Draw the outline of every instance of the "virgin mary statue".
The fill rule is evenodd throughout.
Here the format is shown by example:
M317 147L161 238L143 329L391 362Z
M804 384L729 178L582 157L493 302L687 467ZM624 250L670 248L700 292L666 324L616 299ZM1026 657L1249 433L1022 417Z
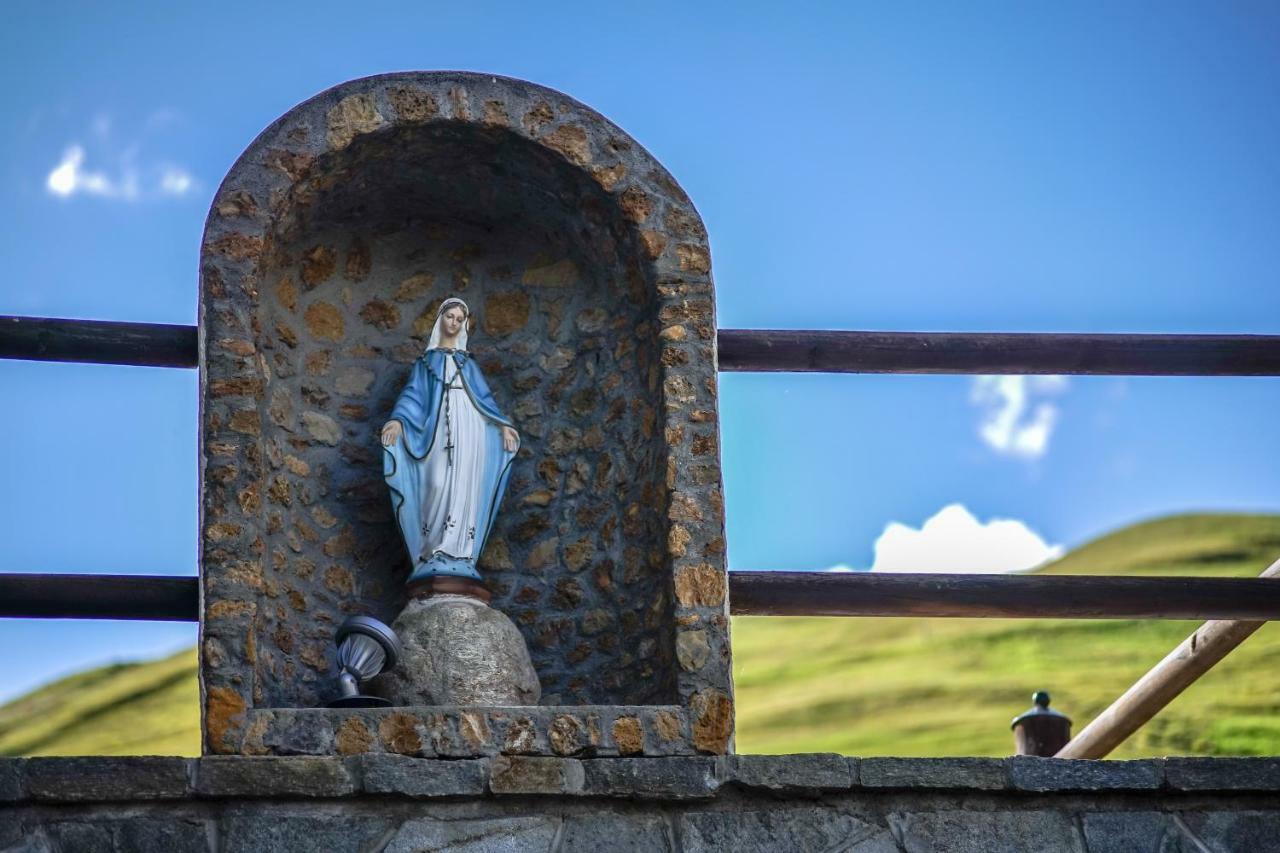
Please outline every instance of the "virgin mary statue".
M508 482L511 464L519 448L519 437L511 421L500 412L482 372L466 351L468 307L461 299L449 298L441 306L425 353L418 359L382 433L385 478L390 489L394 512L414 566L409 583L442 575L480 580L476 565L489 533Z

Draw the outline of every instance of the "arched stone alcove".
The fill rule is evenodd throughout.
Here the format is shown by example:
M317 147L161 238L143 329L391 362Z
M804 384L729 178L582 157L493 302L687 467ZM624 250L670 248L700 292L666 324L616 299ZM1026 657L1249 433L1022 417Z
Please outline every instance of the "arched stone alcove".
M402 605L407 561L392 519L376 437L446 295L464 297L474 313L471 350L525 439L507 496L480 566L498 607L513 618L528 642L548 707L520 715L498 710L484 720L490 750L503 750L505 728L527 720L536 743L549 744L553 726L580 727L583 749L626 752L635 719L643 751L724 750L730 737L732 715L716 407L713 297L705 232L687 197L659 164L621 130L564 95L515 80L457 73L411 73L352 80L290 110L250 146L227 175L207 221L201 260L203 571L202 670L207 748L212 751L339 752L342 726L370 731L368 749L396 749L383 730L394 715L309 712L333 691L333 629L349 613L369 613L389 622ZM419 752L442 728L456 734L460 711L399 709L399 729L415 728Z

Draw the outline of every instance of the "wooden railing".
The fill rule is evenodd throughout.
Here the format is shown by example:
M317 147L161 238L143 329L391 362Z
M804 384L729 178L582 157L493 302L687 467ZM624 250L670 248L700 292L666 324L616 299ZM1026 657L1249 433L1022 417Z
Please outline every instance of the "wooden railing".
M1280 619L1280 583L1275 580L1166 577L953 575L734 571L729 576L730 612L742 615L887 616L1237 620L1248 624ZM717 333L720 371L933 374L1026 374L1280 376L1280 336L1234 335L915 333L850 331L722 330ZM20 574L0 574L0 617L198 621L199 591L195 577ZM0 358L186 368L199 365L199 337L197 327L0 316ZM1141 713L1089 728L1094 741L1117 742L1164 705L1145 700ZM1104 748L1075 744L1063 754L1101 758ZM1156 692L1142 681L1133 690ZM1232 637L1249 633L1228 625Z

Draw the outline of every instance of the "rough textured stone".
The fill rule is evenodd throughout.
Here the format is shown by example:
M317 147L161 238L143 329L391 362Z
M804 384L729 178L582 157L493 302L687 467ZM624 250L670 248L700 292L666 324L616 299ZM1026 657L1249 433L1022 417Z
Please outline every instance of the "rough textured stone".
M1280 792L1280 758L1168 758L1164 764L1165 778L1167 786L1176 790L1197 791L1215 791L1248 790Z
M998 790L1006 787L1006 766L1004 760L981 758L905 759L901 758L864 758L859 761L859 785L870 788L909 788Z
M166 799L177 799L188 795L188 763L186 759L161 757L124 757L108 759L68 757L64 758L34 758L27 761L25 769L25 786L27 796L34 800L76 802Z
M1082 815L1082 830L1088 853L1184 853L1199 853L1169 815L1152 811L1130 812L1120 812Z
M753 755L725 756L726 780L743 787L794 794L816 794L822 791L848 790L854 782L849 759L837 754L817 753L779 756Z
M337 758L304 757L260 758L232 756L212 756L201 759L197 770L195 788L197 795L205 797L283 796L294 797L341 797L353 794L357 788L342 760Z
M387 853L420 853L424 851L455 851L459 853L501 853L552 849L559 827L559 821L552 818L531 816L495 819L447 820L413 820L402 825L383 850Z
M943 810L910 814L894 814L889 816L890 826L894 828L905 853L1026 853L1030 850L1057 851L1064 853L1084 853L1084 844L1070 815L1061 812L1032 810L987 812Z
M0 802L11 802L20 800L23 796L23 789L22 778L24 766L24 759L14 758L0 758Z
M488 761L483 759L461 760L449 760L418 759L397 755L365 755L360 760L363 790L369 793L393 793L418 798L427 798L451 796L481 796L486 792L488 779Z
M694 746L701 751L718 754L726 751L729 739L733 731L733 705L729 697L717 690L712 689L696 694L691 701L692 732Z
M378 849L372 845L388 835L394 824L385 818L349 813L338 815L253 814L227 816L220 821L218 836L221 842L220 853L302 853L306 851L349 851Z
M1237 811L1223 810L1181 812L1173 818L1185 839L1181 848L1189 852L1202 853L1206 850L1253 853L1280 850L1280 811Z
M780 808L765 811L688 813L680 817L682 849L691 853L711 853L715 851L733 851L739 853L782 851L868 850L876 849L864 843L889 836L888 830L831 809L807 808ZM897 850L895 845L883 849Z
M491 791L496 794L576 794L583 792L584 782L583 763L577 759L550 757L516 756L497 756L491 760L489 784Z
M302 412L302 426L307 430L307 434L316 440L324 444L335 445L342 440L342 429L334 419L319 412Z
M401 642L404 651L396 668L378 678L377 689L397 705L537 705L541 688L522 635L507 616L471 597L447 595L411 600L392 625Z
M1123 789L1158 789L1163 781L1163 762L1159 760L1104 761L1071 760L1026 756L1017 756L1009 759L1008 767L1011 786L1017 789L1031 791L1049 791Z
M626 815L597 813L565 819L559 850L569 853L586 853L590 851L609 851L613 853L668 853L679 848L667 822L660 816Z
M585 776L584 793L597 796L618 796L641 799L700 799L714 796L719 786L715 758L604 758L582 761Z
M334 342L341 342L345 336L345 322L342 315L336 307L326 302L316 302L307 309L304 315L304 320L310 333L318 340L326 340Z

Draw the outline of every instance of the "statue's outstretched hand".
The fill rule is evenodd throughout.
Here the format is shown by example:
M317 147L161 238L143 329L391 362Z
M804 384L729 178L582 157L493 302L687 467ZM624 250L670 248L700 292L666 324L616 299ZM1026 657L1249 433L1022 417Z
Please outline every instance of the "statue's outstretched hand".
M517 451L519 444L519 440L518 433L513 428L506 426L502 426L504 450L513 453Z
M385 446L389 447L396 443L400 438L402 434L402 424L397 420L390 420L383 427L381 433L381 443Z

